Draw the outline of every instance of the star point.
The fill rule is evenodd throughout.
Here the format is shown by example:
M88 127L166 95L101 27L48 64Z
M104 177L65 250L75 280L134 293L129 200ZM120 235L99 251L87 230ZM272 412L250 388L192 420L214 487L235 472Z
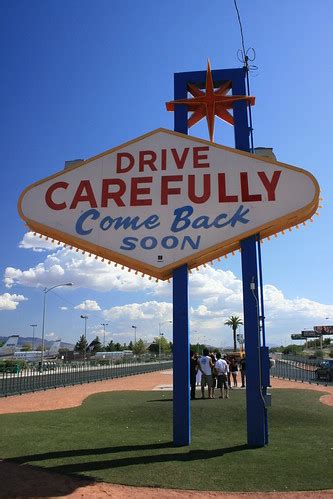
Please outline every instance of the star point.
M188 92L193 96L187 99L179 99L165 103L167 111L175 111L175 105L186 105L189 112L193 112L188 120L188 128L192 127L202 119L206 117L210 140L212 143L214 140L214 134L215 116L231 125L234 125L233 115L228 111L233 109L233 103L243 100L249 105L254 105L256 99L252 96L226 95L232 89L232 81L225 81L221 86L215 89L210 65L210 61L208 58L206 76L205 92L190 82L188 85Z

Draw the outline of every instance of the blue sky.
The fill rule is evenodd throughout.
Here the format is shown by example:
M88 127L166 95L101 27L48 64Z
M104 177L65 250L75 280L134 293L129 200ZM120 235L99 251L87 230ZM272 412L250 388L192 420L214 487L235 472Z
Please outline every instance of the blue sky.
M236 54L242 43L233 0L210 1L208 7L198 1L113 1L61 0L57 2L2 0L0 7L0 40L2 68L1 89L2 131L0 135L2 157L1 220L2 227L0 303L0 335L17 334L31 336L31 324L38 324L36 334L41 335L43 288L70 281L74 282L73 288L60 288L48 294L46 332L48 339L59 337L73 343L85 329L81 314L88 315L88 339L103 332L101 324L107 322L107 338L123 343L133 339L132 325L137 325L137 336L149 340L158 334L159 322L168 339L172 339L172 302L170 284L149 281L58 247L52 247L28 234L17 212L17 199L26 186L62 169L65 160L91 157L159 127L173 129L173 115L165 111L165 102L173 99L173 72L205 70L208 57L213 69L241 67ZM272 147L279 161L304 168L314 174L321 187L323 209L313 223L264 244L262 250L266 303L268 343L286 343L291 334L316 325L333 323L332 272L331 257L333 217L330 131L332 64L329 54L332 43L331 23L333 6L329 0L301 0L273 2L238 0L247 47L255 48L257 69L250 78L251 92L256 98L253 116L255 146ZM231 344L230 330L222 324L230 314L242 315L240 255L192 274L190 281L190 295L192 339L225 346ZM232 129L221 122L216 131L215 142L233 147ZM201 124L190 130L194 136L207 138L206 126Z

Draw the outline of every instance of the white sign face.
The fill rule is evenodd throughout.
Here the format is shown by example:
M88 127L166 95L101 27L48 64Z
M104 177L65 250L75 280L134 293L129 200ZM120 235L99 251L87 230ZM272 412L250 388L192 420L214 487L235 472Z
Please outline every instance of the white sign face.
M19 201L19 212L29 227L34 231L162 279L170 278L174 268L186 263L191 268L241 247L240 240L258 232L264 237L297 224L311 217L318 207L319 187L313 176L304 170L215 144L204 140L162 129L157 130L58 173L32 185L23 192Z

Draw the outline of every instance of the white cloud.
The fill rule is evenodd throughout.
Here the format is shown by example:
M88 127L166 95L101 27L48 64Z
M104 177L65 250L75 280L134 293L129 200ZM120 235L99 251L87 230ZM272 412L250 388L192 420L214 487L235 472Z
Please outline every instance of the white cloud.
M123 306L115 306L108 310L104 310L103 313L107 320L114 319L122 319L125 317L131 319L132 321L137 320L151 320L153 319L159 322L166 320L171 320L172 316L172 304L170 303L153 301L149 301L141 304L137 303L128 304Z
M59 264L54 261L54 257L48 255L47 259L49 265L45 266L42 262L35 267L24 271L12 267L8 267L5 269L4 282L6 287L11 288L14 284L18 284L30 287L35 287L39 286L48 287L50 283L54 284L55 282L63 280L65 272L63 268Z
M96 311L100 311L101 309L97 302L94 300L85 300L85 301L78 305L73 308L77 309L82 310Z
M46 287L58 282L67 281L73 282L74 286L88 288L93 290L102 291L118 290L127 292L144 291L150 293L160 293L170 285L164 282L157 283L153 280L150 280L146 277L142 278L133 271L131 272L118 266L110 265L87 255L83 255L67 248L62 248L46 257L44 261L31 268L24 270L12 267L6 267L4 275L4 282L6 287L10 288L15 285L21 285L31 287L41 286Z
M161 322L161 332L165 332L170 341L172 338L172 325L168 321L172 321L172 303L152 301L148 301L143 303L133 303L120 306L116 306L103 311L103 315L108 322L108 331L111 331L111 338L118 335L127 341L134 340L135 332L137 339L141 338L147 341L151 340L159 334L159 325ZM136 325L136 330L131 327Z
M5 293L1 295L0 296L0 310L15 310L20 302L25 301L28 299L22 295L18 295L14 294Z
M326 305L304 298L286 299L281 291L272 285L265 285L264 290L265 309L269 312L271 319L278 319L282 314L284 318L289 317L293 317L296 313L297 315L305 318L322 319L333 314L333 305Z
M27 232L24 236L22 240L19 244L19 247L23 249L31 249L35 252L51 251L55 251L57 249L57 245L51 242L51 239L46 240L45 237L40 238L38 235L34 236L34 232Z
M230 270L224 270L207 265L207 267L202 267L199 271L193 272L190 278L191 285L190 290L191 297L204 297L206 298L219 296L226 298L240 293L242 288L242 281L234 275Z
M133 339L133 332L131 325L137 325L137 333L152 337L157 335L159 322L172 318L171 285L165 282L157 282L142 277L119 266L110 265L80 252L58 247L54 253L48 255L36 266L26 269L7 267L4 274L4 283L9 288L15 285L31 287L48 287L57 283L70 281L74 283L73 287L105 292L118 291L131 294L131 300L134 293L140 293L140 301L146 300L145 303L132 303L103 311L103 317L112 324L108 326L113 334L122 334L124 338ZM231 315L243 316L242 293L242 280L231 271L208 265L190 274L190 282L191 328L200 334L207 337L207 341L219 343L221 336L230 338L230 330L224 324L225 319ZM264 286L267 342L279 342L281 337L300 330L306 326L312 327L327 317L333 317L333 304L327 305L312 301L304 297L289 298L271 283ZM77 306L82 310L100 310L100 306L93 300L87 300ZM32 237L27 235L21 247L28 247ZM16 308L18 301L10 300L10 309ZM157 299L155 301L147 299L153 296Z
M64 306L58 307L61 308L59 309L64 311L68 310L68 307Z

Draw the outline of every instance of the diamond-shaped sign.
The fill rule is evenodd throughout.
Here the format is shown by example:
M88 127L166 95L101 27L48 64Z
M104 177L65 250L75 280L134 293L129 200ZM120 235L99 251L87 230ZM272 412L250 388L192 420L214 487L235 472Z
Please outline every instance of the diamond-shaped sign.
M161 279L170 278L173 269L185 263L192 268L239 248L241 239L260 232L262 238L295 225L311 217L318 207L319 187L314 177L304 170L196 138L163 129L158 129L44 179L28 187L22 194L19 201L19 213L31 230Z

